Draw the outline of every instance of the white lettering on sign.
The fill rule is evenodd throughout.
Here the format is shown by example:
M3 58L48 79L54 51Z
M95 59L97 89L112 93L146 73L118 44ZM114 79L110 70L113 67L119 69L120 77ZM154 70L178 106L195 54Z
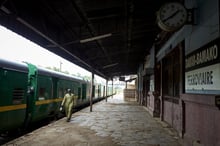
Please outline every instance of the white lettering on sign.
M189 71L185 73L185 85L186 93L189 89L191 91L195 90L199 90L203 91L208 90L220 90L220 63L216 63L218 64L211 65L206 67L204 67L190 71Z
M191 74L187 76L188 84L191 85L206 85L211 84L209 85L213 84L212 78L213 80L212 71L208 71L206 72L200 72L193 74Z
M206 85L211 84L209 85L213 84L212 78L213 80L213 74L212 76L213 71L207 71L205 72L200 72L192 74L190 74L187 76L188 84L191 85Z
M185 62L186 68L186 69L192 67L193 67L200 64L206 63L210 61L212 61L218 58L218 46L216 45L214 45L210 47L197 53L190 56L186 58L186 64Z

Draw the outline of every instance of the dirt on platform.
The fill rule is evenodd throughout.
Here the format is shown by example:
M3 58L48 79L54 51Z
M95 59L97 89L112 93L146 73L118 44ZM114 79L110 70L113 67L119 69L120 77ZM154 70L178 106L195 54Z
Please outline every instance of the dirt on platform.
M36 146L88 146L117 146L117 144L112 141L111 137L101 137L96 135L95 131L91 130L88 128L82 127L70 122L66 122L63 118L63 120L58 121L41 128L30 133L19 138L9 142L10 143L4 144L7 146ZM59 122L59 124L56 123Z

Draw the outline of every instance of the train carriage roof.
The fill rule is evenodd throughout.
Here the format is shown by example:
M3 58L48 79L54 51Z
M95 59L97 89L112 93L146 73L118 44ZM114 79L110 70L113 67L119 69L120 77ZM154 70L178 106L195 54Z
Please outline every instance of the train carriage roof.
M70 80L83 83L88 83L88 82L79 77L75 77L64 73L58 72L52 70L46 69L42 67L36 67L38 74L39 75L43 75L57 78L61 79ZM21 72L28 73L29 69L28 68L27 62L22 62L18 61L8 60L0 58L0 68L8 70L11 70Z
M55 71L40 67L37 67L38 71L38 75L44 75L57 78L67 80L75 81L77 82L88 83L88 82L79 77L77 77L63 73Z
M0 68L6 69L8 70L12 70L22 72L28 73L28 68L26 63L17 61L18 62L14 61L3 59L0 58Z

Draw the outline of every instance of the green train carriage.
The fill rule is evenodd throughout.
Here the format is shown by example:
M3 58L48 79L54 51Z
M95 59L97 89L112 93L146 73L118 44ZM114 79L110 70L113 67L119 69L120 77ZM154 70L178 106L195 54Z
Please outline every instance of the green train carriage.
M62 73L57 72L37 67L31 64L25 63L18 63L4 60L0 59L0 117L0 132L9 131L17 128L26 127L32 123L46 118L51 116L55 116L58 114L60 105L64 95L66 91L66 89L71 88L74 94L78 96L78 103L81 103L89 101L90 89L90 84L87 82Z
M38 82L37 89L36 101L34 117L33 121L37 121L45 118L50 116L54 116L58 114L60 105L63 98L68 88L70 88L78 98L78 100L86 98L84 97L85 93L82 93L82 88L87 88L87 83L81 80L65 74L41 68L38 68L38 79L37 84Z
M15 63L4 60L0 60L0 131L10 130L15 128L17 127L21 127L24 123L24 119L26 118L27 96L28 76L28 69L27 65L19 63Z

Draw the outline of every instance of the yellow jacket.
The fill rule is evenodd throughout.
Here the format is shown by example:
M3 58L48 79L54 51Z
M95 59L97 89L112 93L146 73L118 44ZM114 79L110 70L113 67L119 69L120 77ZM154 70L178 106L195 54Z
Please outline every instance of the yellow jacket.
M76 105L77 101L77 96L75 96L75 95L71 93L67 93L67 95L66 93L62 102L61 106L69 107L70 105L72 107Z
M61 104L61 109L62 111L62 107L63 105L65 109L65 113L68 119L72 118L71 117L72 111L73 110L73 106L75 106L77 101L77 96L73 96L75 95L71 93L66 93L68 94L65 94L64 98Z

